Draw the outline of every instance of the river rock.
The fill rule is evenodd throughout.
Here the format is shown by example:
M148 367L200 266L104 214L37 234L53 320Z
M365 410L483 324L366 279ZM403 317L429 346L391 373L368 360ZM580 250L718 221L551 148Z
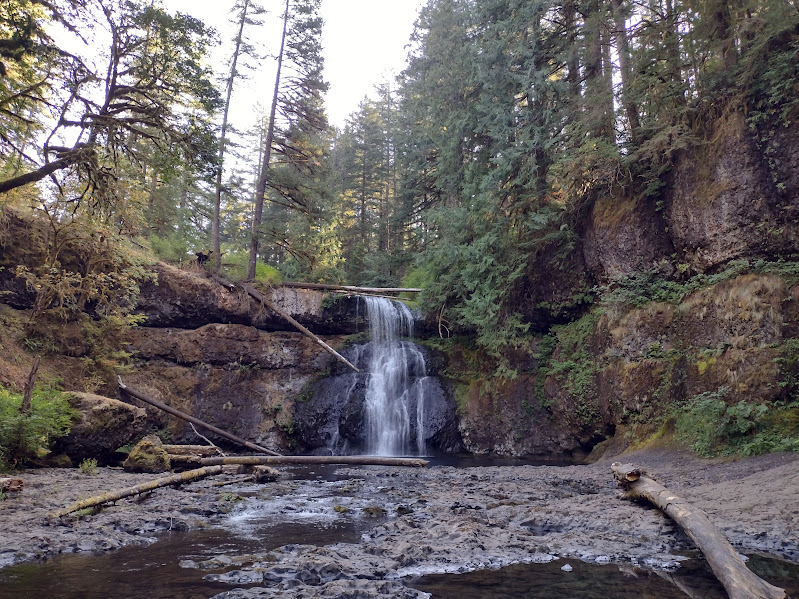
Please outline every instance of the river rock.
M171 465L169 457L159 438L153 435L148 435L137 444L126 459L123 465L124 469L131 472L148 473L160 473L170 470Z

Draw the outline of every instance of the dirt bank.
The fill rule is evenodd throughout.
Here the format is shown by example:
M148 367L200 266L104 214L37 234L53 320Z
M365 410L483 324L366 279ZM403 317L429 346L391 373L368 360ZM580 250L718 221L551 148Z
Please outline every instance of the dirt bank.
M675 568L693 544L657 510L618 499L618 490L610 474L610 459L592 465L563 467L540 466L404 469L376 468L338 469L338 474L353 476L348 482L310 481L323 494L335 495L336 518L373 518L374 523L357 543L341 543L324 547L292 545L259 555L231 556L225 572L213 574L214 579L231 584L230 597L309 597L340 596L347 589L361 597L425 597L404 585L401 578L425 573L455 572L566 557L601 563L611 562L663 569ZM1 565L67 552L111 550L125 544L152 542L158 532L224 524L224 515L231 510L230 493L245 495L234 509L241 509L249 503L270 498L293 491L289 480L263 485L213 486L223 478L201 480L176 489L158 489L147 496L119 501L97 513L53 524L47 521L47 513L83 497L153 478L104 468L94 477L73 469L24 472L25 492L0 503L3 537L0 558ZM704 510L741 552L759 552L794 562L799 561L799 454L777 454L734 461L702 460L674 450L651 450L622 457L646 467L663 484ZM296 509L285 502L274 502L275 511ZM238 585L255 583L259 586L235 590Z

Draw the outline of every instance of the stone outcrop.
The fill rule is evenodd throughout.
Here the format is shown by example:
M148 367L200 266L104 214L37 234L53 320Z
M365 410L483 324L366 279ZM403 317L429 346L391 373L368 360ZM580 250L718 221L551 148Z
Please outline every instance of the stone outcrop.
M313 341L299 333L262 331L253 327L241 325L209 324L194 330L166 328L138 327L130 331L127 346L138 366L124 377L126 384L193 416L234 434L282 452L289 449L294 429L294 400L311 380L330 367L333 358ZM177 440L196 441L196 436L189 425L148 407L149 418L152 425L166 427ZM328 344L337 345L340 339L327 337Z
M797 251L799 206L796 201L799 196L799 156L788 151L779 168L769 166L768 147L758 142L757 133L748 127L741 113L735 113L716 122L710 143L704 144L682 157L675 166L666 205L670 236L681 260L699 272L704 272L736 258L783 255ZM780 134L787 148L799 148L799 135L794 127Z
M126 471L140 473L161 473L170 470L171 466L170 459L159 438L153 435L149 435L143 439L133 448L125 461L124 460L123 466Z
M521 365L520 375L512 381L481 380L468 383L454 381L455 392L460 398L459 425L465 446L469 452L559 458L582 458L599 442L617 432L632 430L637 439L650 435L677 404L702 394L716 395L732 406L742 401L758 406L787 400L791 391L787 381L796 376L789 344L796 339L799 289L778 275L745 274L693 292L677 303L650 302L638 307L608 305L558 331L550 357L542 357L541 347L532 350L541 359Z
M616 275L654 267L668 259L695 272L713 271L733 259L784 256L799 252L799 135L796 127L777 127L776 133L765 141L747 125L742 114L733 113L715 122L706 142L683 152L677 157L662 195L658 198L630 197L618 189L596 200L583 225L582 248L585 261L594 278L601 281ZM768 157L780 155L779 161Z
M106 464L110 462L115 451L139 437L143 431L146 423L146 414L144 409L113 399L92 394L74 392L69 395L69 403L79 412L79 420L73 424L69 434L58 441L53 452L66 454L75 465L87 458L97 459L100 464Z
M183 270L163 263L157 263L152 266L157 276L156 280L143 283L136 311L146 317L145 325L149 327L169 327L191 329L212 323L251 325L268 331L293 330L290 324L269 309L262 306L239 289L229 289L210 279L202 269ZM356 305L357 298L345 296L336 297L336 301L324 301L324 295L321 291L278 287L261 290L267 299L319 335L355 333L358 326Z

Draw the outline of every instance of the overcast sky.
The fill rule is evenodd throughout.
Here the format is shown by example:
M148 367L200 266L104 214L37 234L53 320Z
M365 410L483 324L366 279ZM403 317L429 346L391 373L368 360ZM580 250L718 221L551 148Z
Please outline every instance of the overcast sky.
M325 61L325 76L331 87L326 99L329 121L340 128L351 113L357 110L359 102L367 95L371 95L374 85L390 79L402 70L407 52L406 48L419 10L426 0L322 0L322 16L325 21L322 39ZM189 14L219 29L222 44L216 52L215 62L220 75L232 51L232 38L236 30L228 23L234 0L217 0L210 2L199 0L162 0L169 9ZM269 106L274 82L274 60L267 58L250 75L250 80L234 88L234 111L232 118L234 124L242 131L254 123L254 106L257 101L263 106ZM275 15L282 15L283 0L261 0L260 3L273 13L266 17L268 23L252 38L265 44L266 51L277 52L279 31L274 25L278 20ZM268 43L274 41L273 47Z

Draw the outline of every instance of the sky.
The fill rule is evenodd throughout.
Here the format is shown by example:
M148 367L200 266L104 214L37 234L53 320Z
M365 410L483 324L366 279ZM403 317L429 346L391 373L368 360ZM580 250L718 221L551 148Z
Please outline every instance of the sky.
M371 95L376 84L390 80L403 69L409 40L417 15L425 0L322 0L321 15L325 22L322 38L325 62L325 76L330 85L326 103L330 124L342 128L349 115L357 110L359 102L367 95ZM214 52L214 65L221 75L232 52L232 39L235 33L234 27L228 24L234 0L206 2L195 0L162 0L168 9L189 14L218 29L222 43ZM250 79L234 88L232 122L240 131L247 128L255 122L255 103L265 107L270 104L274 79L274 59L268 58L261 61L257 68L249 73ZM277 53L280 31L274 25L284 3L278 0L260 0L260 4L273 13L266 17L267 23L254 40L274 40L274 48L265 43L264 51Z

